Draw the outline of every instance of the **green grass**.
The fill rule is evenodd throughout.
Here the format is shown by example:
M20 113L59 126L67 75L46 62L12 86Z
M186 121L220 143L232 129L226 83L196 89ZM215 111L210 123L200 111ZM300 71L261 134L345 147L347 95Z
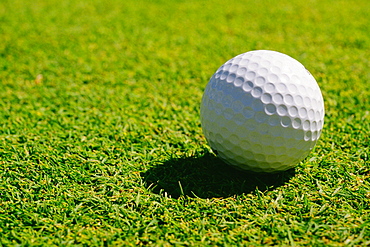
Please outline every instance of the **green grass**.
M228 1L176 0L172 1L70 0L1 0L0 8L0 246L168 246L172 245L199 246L365 246L370 244L370 113L370 25L368 0ZM302 62L317 79L325 99L326 115L323 133L312 153L293 170L273 175L258 175L232 170L211 154L200 127L199 106L202 94L208 80L218 67L235 55L254 49L268 49L283 52Z

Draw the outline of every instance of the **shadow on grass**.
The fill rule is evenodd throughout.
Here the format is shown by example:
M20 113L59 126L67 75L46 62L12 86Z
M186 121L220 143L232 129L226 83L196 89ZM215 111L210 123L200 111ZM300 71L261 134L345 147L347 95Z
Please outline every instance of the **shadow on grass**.
M283 185L291 179L295 174L295 170L293 169L284 172L269 174L256 173L241 171L227 165L209 152L198 157L191 157L175 159L171 159L155 166L141 174L146 184L152 188L152 191L159 194L166 193L173 198L177 198L182 195L186 196L203 198L222 197L228 197L252 192L257 189L261 191L272 190Z

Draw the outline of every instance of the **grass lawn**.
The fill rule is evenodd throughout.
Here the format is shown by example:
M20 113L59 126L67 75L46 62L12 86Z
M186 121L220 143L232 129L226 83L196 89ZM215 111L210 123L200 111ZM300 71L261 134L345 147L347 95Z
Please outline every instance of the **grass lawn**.
M0 8L0 246L306 246L370 246L370 117L370 1L366 0L266 0L262 1L180 0L63 0L1 0ZM241 53L257 49L275 50L290 55L305 65L315 77L322 90L326 113L324 129L315 149L296 168L283 173L266 175L236 171L224 164L212 154L202 133L199 117L199 107L204 88L212 74L227 60Z

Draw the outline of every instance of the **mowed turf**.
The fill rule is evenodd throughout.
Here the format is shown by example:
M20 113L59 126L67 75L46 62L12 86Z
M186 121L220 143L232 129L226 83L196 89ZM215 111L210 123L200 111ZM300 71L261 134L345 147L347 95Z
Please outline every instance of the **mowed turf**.
M89 0L76 1L68 0L1 0L0 8L0 246L270 246L370 246L370 112L370 25L368 0L230 1L213 0L209 1ZM224 62L238 54L257 49L276 50L296 58L313 74L322 90L326 111L325 124L321 138L310 155L294 169L279 174L265 175L237 171L225 165L213 155L202 133L199 118L199 107L203 91L210 77Z

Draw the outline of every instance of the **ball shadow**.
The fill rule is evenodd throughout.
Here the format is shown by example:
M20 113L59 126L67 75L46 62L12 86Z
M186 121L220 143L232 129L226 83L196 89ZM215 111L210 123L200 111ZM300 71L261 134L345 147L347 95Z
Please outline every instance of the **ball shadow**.
M155 193L162 194L166 193L173 198L177 198L181 196L198 197L202 198L227 197L253 192L257 189L261 191L265 191L272 190L287 183L295 174L295 168L284 172L270 174L249 172L238 170L224 163L214 155L210 153L206 153L199 156L171 159L157 165L140 174L147 185Z

